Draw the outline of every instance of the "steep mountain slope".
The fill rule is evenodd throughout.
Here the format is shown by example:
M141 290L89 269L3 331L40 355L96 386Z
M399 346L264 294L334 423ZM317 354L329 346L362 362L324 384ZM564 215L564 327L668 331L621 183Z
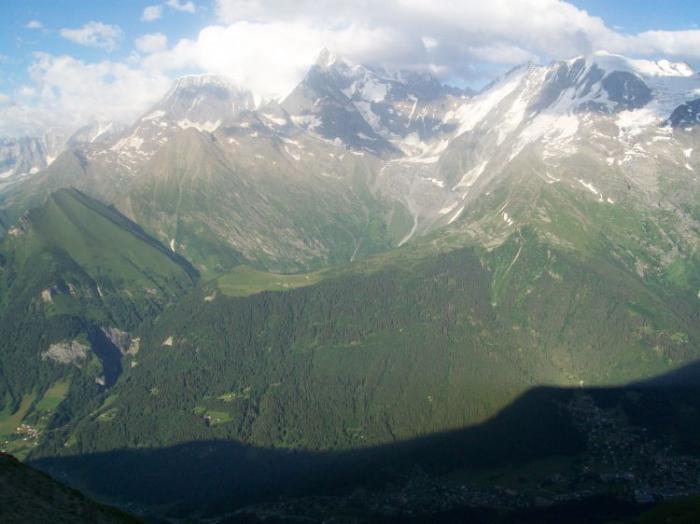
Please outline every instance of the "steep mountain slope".
M319 59L299 85L282 103L282 107L298 122L329 140L337 140L359 150L365 149L379 155L393 151L391 145L373 129L343 90L351 79L334 69L335 59L326 52Z
M179 79L168 94L129 129L107 144L82 144L62 154L47 170L0 193L3 222L10 225L54 190L73 186L91 195L115 203L120 209L167 245L174 244L204 272L214 273L230 268L242 260L271 270L309 269L394 247L411 229L409 214L403 202L376 192L374 180L386 158L426 152L435 138L452 128L441 124L439 119L467 98L467 92L443 86L430 76L407 72L391 73L349 64L322 53L318 62L285 101L254 108L252 93L243 91L224 78L207 75ZM207 214L202 213L204 199L207 203Z
M365 151L381 156L401 154L414 154L423 144L452 130L452 126L445 124L444 117L450 110L454 110L471 95L471 91L445 86L429 75L403 71L389 72L379 69L350 64L324 50L300 84L281 104L295 122L307 130L330 140L336 140L353 149Z
M245 260L269 268L291 270L347 261L354 255L385 249L391 245L390 234L382 225L381 216L387 212L385 204L372 196L367 189L367 178L372 169L372 160L349 154L342 149L311 137L301 136L280 137L259 116L252 115L237 126L219 128L213 135L190 130L180 133L154 157L148 168L149 173L136 181L128 195L118 201L119 207L137 222L145 225L174 250L187 256L204 272L219 272Z
M137 524L139 520L116 509L98 504L88 499L78 492L64 486L45 475L21 463L9 455L0 453L0 519L7 523L20 523L41 522L64 523Z
M697 250L697 192L680 192L674 187L692 187L691 169L671 162L680 144L693 146L696 128L673 130L657 126L666 119L663 112L642 131L652 137L671 133L672 141L646 139L658 164L633 160L610 166L604 145L608 139L623 151L617 128L608 126L625 111L593 112L575 100L563 117L586 120L571 142L534 140L492 175L485 170L484 186L448 226L426 230L401 249L357 261L348 267L289 277L240 269L198 290L163 315L144 336L138 366L127 371L98 409L83 413L42 443L33 458L104 452L131 446L161 446L222 439L256 446L300 450L338 450L396 441L485 421L534 384L581 386L618 384L657 374L698 358L697 312L700 266ZM516 139L504 140L503 147L512 147Z
M349 64L324 52L296 89L282 103L253 108L253 96L220 77L206 76L181 78L163 100L109 146L84 146L68 151L46 171L0 194L7 225L58 187L74 186L112 202L168 245L173 239L204 271L218 271L243 259L270 269L308 268L395 246L449 224L505 179L525 168L550 184L561 184L610 205L628 203L645 210L660 206L670 214L688 214L693 192L678 191L679 184L694 187L696 132L693 100L697 99L700 81L689 65L635 60L602 52L545 66L517 67L476 95L443 86L429 76L406 72L390 72ZM215 162L221 183L197 182L181 192L177 182L184 171L202 162ZM219 254L209 260L194 248L192 234L183 231L181 240L176 239L176 227L163 228L165 222L185 222L205 235L207 246ZM275 204L256 214L237 203L235 213L224 202L260 201L260 195L246 194L253 179ZM338 220L322 210L315 214L305 198L286 198L291 186L291 195L306 194L316 203L319 192L345 220ZM291 237L270 234L264 227L281 227L273 207L295 217ZM221 215L213 225L194 211L200 201L194 193L213 201L222 196L209 214ZM196 156L203 148L182 144L207 141L215 161L166 152L176 146ZM136 202L153 186L163 187L144 204ZM357 156L349 167L334 161ZM175 196L185 207L166 200L163 195ZM334 232L320 231L315 225L322 222ZM503 208L510 221L517 210ZM371 230L372 246L365 243Z
M410 227L403 204L388 201L372 192L373 179L382 161L376 155L402 154L393 142L426 127L426 104L447 105L464 94L445 88L429 77L404 73L405 78L385 78L363 67L352 67L323 55L297 88L282 104L269 103L252 112L248 103L234 104L238 111L221 118L202 116L190 125L172 130L174 118L163 107L184 106L169 100L183 98L181 84L177 84L170 94L135 126L131 135L113 146L123 157L127 143L136 148L121 164L148 157L153 146L161 150L139 169L125 197L116 200L121 210L194 261L205 272L220 271L243 259L269 269L306 269L349 260L396 245ZM197 96L198 108L215 113L216 103L208 103L206 94ZM202 76L197 85L197 90L214 81L219 90L225 81ZM371 93L371 85L380 84L387 96L381 100ZM380 125L366 119L373 108L383 115ZM157 140L151 139L143 130L157 128ZM233 99L246 97L229 87ZM402 136L390 131L401 127ZM180 123L191 118L180 115ZM204 206L210 211L203 217Z
M700 79L687 65L633 60L604 53L564 62L556 62L546 67L529 65L515 69L445 116L445 122L454 125L455 132L427 157L393 159L384 165L377 181L380 192L392 199L402 199L414 216L413 236L422 234L455 220L510 173L516 173L529 165L533 174L551 184L562 184L611 205L623 199L647 209L657 206L660 199L666 211L673 212L683 203L674 200L679 196L666 179L695 185L693 150L697 147L697 135L693 127L675 128L664 124L676 108L697 97ZM503 209L512 220L514 210Z
M35 444L42 430L52 423L54 412L63 410L63 416L115 382L121 370L121 353L138 351L138 341L128 334L145 319L152 316L191 287L197 275L188 263L162 246L114 209L96 201L75 190L63 190L53 194L44 205L31 211L19 225L10 229L0 248L0 326L2 369L0 376L0 437L3 449L24 453Z

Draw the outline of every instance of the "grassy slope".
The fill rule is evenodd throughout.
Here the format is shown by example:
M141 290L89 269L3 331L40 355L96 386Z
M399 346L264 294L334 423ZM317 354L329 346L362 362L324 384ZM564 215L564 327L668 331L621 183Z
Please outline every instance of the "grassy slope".
M136 523L140 521L118 510L98 504L88 499L78 492L64 486L47 476L20 463L10 455L0 454L0 520L9 523L13 522L92 523Z
M117 205L166 244L172 242L206 277L213 277L243 262L273 271L290 272L347 262L354 254L361 255L388 249L391 244L390 234L381 219L384 204L368 191L366 178L370 169L353 155L348 155L338 179L315 174L320 167L308 168L290 162L276 139L262 136L246 144L247 154L230 152L216 142L226 140L223 129L214 140L193 131L177 137L155 156L147 172ZM321 148L316 154L327 158L327 151ZM263 166L254 155L266 158Z
M322 277L322 272L295 274L279 274L264 272L245 266L240 266L218 278L215 285L224 295L232 297L242 297L265 291L282 291L312 285L320 281Z
M103 280L119 285L124 284L136 289L140 286L165 288L169 281L185 281L188 274L194 276L194 271L188 267L185 261L176 257L164 247L143 232L139 227L112 208L90 198L74 189L55 192L45 205L30 212L29 218L34 228L48 246L65 252L96 281Z

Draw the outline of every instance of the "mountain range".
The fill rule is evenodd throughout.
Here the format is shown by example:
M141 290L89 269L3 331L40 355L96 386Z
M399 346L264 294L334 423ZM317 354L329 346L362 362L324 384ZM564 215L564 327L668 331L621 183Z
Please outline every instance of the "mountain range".
M514 68L478 92L444 85L428 74L355 65L324 51L299 84L283 100L263 102L228 79L209 75L181 77L158 103L128 127L102 123L55 140L24 138L0 142L3 182L0 188L0 339L0 446L71 484L127 507L137 497L137 513L184 518L209 516L183 502L171 474L152 477L166 487L154 497L111 490L94 477L108 456L114 484L125 487L132 459L121 450L181 449L198 457L207 476L217 467L219 442L292 453L351 453L486 423L536 386L586 387L619 386L667 373L700 357L700 199L700 77L688 64L634 59L602 52L544 66L529 64ZM237 506L197 493L198 500L217 518ZM267 487L254 481L249 496L257 502ZM692 417L693 403L683 396L683 417ZM603 397L593 395L601 410L610 408ZM235 484L238 505L246 490Z

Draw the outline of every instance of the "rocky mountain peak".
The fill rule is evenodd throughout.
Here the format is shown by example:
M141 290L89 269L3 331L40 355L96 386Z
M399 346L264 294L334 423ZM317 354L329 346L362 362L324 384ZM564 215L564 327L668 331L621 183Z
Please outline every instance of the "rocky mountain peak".
M334 65L339 62L339 57L326 48L323 48L319 53L314 65L321 68L328 68Z
M229 119L242 111L255 109L254 97L251 92L241 88L231 79L222 76L208 75L189 75L177 79L171 89L144 119L160 119L164 118L178 122L199 124L219 122Z

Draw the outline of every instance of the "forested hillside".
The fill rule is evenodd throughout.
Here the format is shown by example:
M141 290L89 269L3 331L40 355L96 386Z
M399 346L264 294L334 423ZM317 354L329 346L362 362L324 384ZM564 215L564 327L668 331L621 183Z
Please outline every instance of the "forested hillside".
M21 454L35 445L55 414L55 423L66 420L76 408L115 382L121 371L121 353L139 349L128 333L191 287L197 278L196 271L184 260L173 254L112 208L93 200L74 190L62 190L52 195L44 205L31 211L18 225L10 229L0 248L0 328L2 368L0 372L0 440L4 441L2 447Z
M128 446L153 446L208 439L230 439L254 445L302 449L342 449L400 440L484 421L531 386L546 384L578 385L616 384L653 375L696 357L697 326L663 295L655 294L638 279L601 255L584 262L543 242L532 231L524 230L491 252L472 245L434 256L417 248L311 277L319 283L291 282L287 291L264 291L245 296L226 296L232 282L226 277L202 286L166 312L144 331L137 366L128 368L99 408L54 435L41 452L67 454L101 451ZM237 272L239 282L255 276L258 291L266 285L252 272ZM268 285L284 286L284 278L270 275ZM232 293L241 295L242 282Z

